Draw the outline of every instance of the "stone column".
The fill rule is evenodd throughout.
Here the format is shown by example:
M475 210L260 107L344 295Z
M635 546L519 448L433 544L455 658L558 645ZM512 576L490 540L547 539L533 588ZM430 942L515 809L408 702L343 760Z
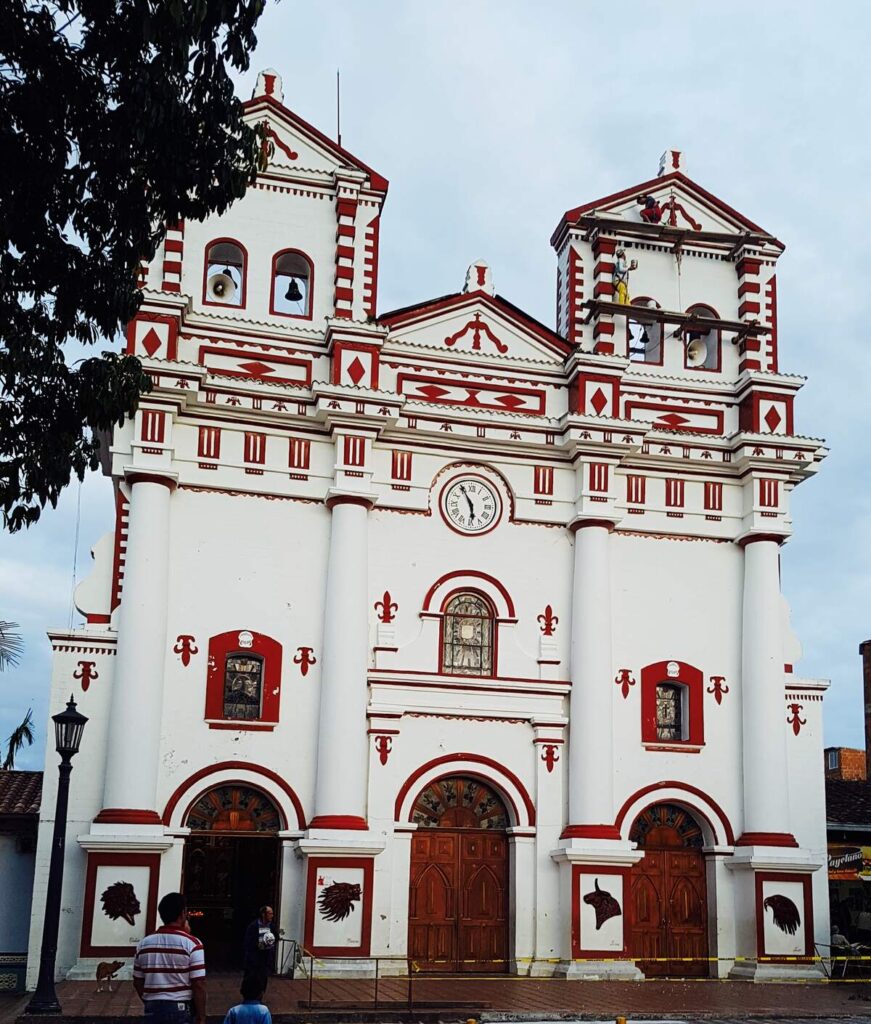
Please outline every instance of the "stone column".
M119 612L117 658L109 716L103 809L94 821L98 823L160 825L156 804L156 791L159 762L167 620L169 555L170 501L176 478L152 473L129 473L126 480L130 488L129 521L123 590Z
M568 752L569 818L562 838L620 838L614 827L613 784L611 588L610 541L611 522L604 520L580 520L575 527L571 652L571 673L572 685Z
M315 816L310 823L313 828L367 829L368 739L367 735L368 605L367 577L368 567L367 517L372 501L364 497L337 493L327 498L332 517L327 569L315 799Z
M744 832L738 845L796 846L795 840L788 832L790 818L787 773L786 722L779 566L779 538L768 534L750 536L743 541L744 555L742 670L744 800Z

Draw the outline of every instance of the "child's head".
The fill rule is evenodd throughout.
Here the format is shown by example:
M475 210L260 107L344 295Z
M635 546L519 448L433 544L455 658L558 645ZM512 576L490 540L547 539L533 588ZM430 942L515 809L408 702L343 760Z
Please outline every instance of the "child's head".
M248 1001L261 1001L263 992L261 984L257 978L247 976L243 978L240 989L243 1000Z

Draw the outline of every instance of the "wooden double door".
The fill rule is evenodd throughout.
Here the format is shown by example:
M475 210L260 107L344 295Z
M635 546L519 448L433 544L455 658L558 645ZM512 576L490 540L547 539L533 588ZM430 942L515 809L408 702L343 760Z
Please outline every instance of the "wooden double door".
M674 825L654 821L646 834L632 835L644 850L644 857L632 868L631 887L631 954L646 977L707 977L709 972L708 952L705 860L700 848L700 835L693 823L689 827L685 818ZM674 821L675 814L662 813L661 818ZM680 815L686 815L682 810L674 809Z
M505 832L483 829L422 828L412 838L409 910L409 954L419 970L437 972L507 972L508 938L508 848Z

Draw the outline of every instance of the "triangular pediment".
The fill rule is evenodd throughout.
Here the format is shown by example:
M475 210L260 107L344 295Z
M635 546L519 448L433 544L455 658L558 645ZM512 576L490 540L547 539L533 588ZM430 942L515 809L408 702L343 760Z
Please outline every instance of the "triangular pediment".
M423 354L432 353L460 364L506 366L513 364L538 365L545 369L562 365L571 348L564 339L499 296L492 296L481 290L451 295L386 314L378 319L391 329L384 352L415 348Z
M781 245L761 227L700 186L680 172L671 172L615 194L591 201L566 212L554 235L554 242L564 228L587 223L589 218L609 218L626 220L630 224L658 224L684 231L740 236L748 233L763 236L773 244ZM647 208L647 216L642 215Z
M267 138L269 169L283 173L314 172L330 175L341 169L351 169L365 173L367 180L363 186L376 191L386 192L388 183L386 179L286 107L271 96L259 95L245 103L245 120L250 124L265 123Z

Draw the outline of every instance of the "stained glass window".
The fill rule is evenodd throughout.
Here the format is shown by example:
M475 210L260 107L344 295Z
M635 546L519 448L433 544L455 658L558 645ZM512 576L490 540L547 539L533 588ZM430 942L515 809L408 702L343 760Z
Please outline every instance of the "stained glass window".
M670 683L659 683L656 688L656 712L657 738L661 740L672 741L683 739L682 686Z
M276 832L282 827L278 810L262 793L249 787L234 785L216 787L200 798L189 811L186 825L194 831L239 832Z
M479 595L472 593L463 593L452 598L445 607L441 672L448 674L479 676L493 675L493 614L487 602Z
M508 816L503 802L487 785L474 779L459 777L451 777L435 781L422 792L415 801L412 812L412 821L422 827L504 829L508 827Z
M692 816L681 807L671 804L657 804L645 809L636 819L630 832L630 840L643 847L681 846L699 848L704 845L704 840L700 827Z
M247 720L261 718L263 663L263 659L254 655L237 653L227 656L225 664L224 687L224 717L228 719Z

